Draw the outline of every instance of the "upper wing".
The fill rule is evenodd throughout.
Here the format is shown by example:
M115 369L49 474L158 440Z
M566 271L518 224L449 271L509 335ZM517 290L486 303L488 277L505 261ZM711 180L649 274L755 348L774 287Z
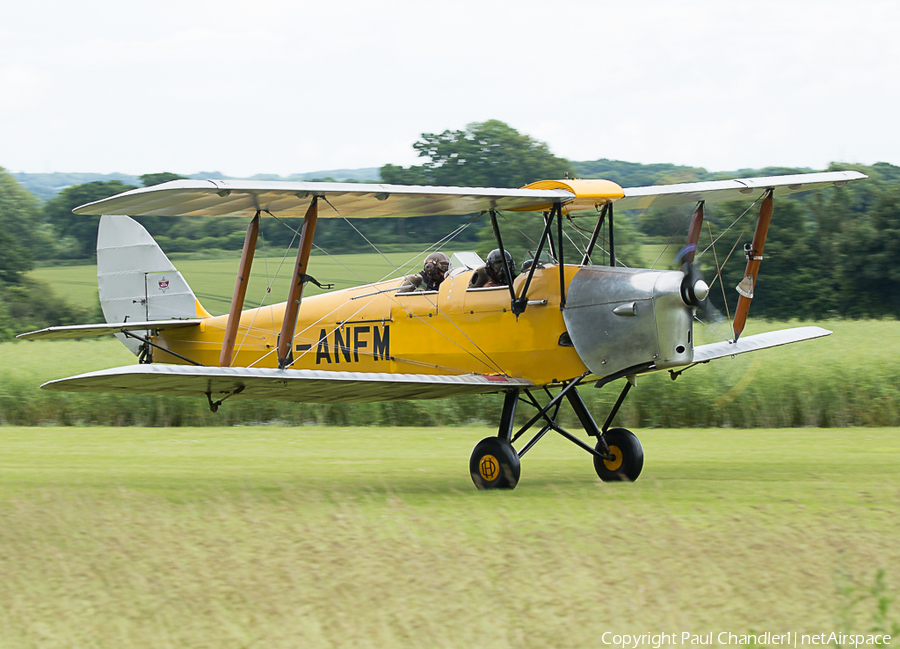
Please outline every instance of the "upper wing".
M166 330L199 325L203 319L184 319L182 320L168 320L139 322L91 324L83 325L56 326L17 335L16 338L29 340L38 339L68 339L92 337L96 337L128 331Z
M771 187L777 195L808 190L867 178L855 170L818 173L628 188L624 189L609 181L596 179L575 179L540 181L519 189L501 188L413 186L376 184L260 181L179 180L130 191L76 208L75 214L149 216L236 216L251 217L258 211L267 211L280 216L304 216L312 196L325 198L336 210L319 209L319 218L346 216L357 218L382 217L404 217L449 214L468 214L490 210L547 211L553 203L562 203L569 212L593 210L613 200L620 209L642 208L708 201L739 200Z
M831 186L843 186L848 182L868 178L864 174L854 171L835 171L830 172L749 178L727 180L625 188L623 198L615 202L616 209L644 209L650 207L666 207L676 205L694 203L699 201L716 202L746 199L771 188L776 196L795 193Z
M752 351L789 344L829 335L833 332L817 326L805 326L742 337L736 342L724 341L695 347L693 351L693 363L701 363L716 359Z
M450 376L303 370L284 370L261 368L225 368L147 364L120 367L88 373L45 383L41 387L49 390L79 392L104 392L130 394L162 394L176 396L209 396L214 400L230 395L236 398L271 399L298 402L362 402L442 398L462 395L494 393L515 388L534 387L531 381L499 376L467 375Z
M455 187L408 186L376 184L260 181L178 180L154 186L134 190L75 208L75 214L202 216L252 216L261 209L282 216L304 216L311 196L325 197L342 215L357 218L380 217L403 217L448 214L468 214L494 209L498 210L547 209L550 203L573 200L573 193L564 189L511 189ZM336 217L340 215L320 204L319 217ZM617 190L616 197L621 196L621 187Z

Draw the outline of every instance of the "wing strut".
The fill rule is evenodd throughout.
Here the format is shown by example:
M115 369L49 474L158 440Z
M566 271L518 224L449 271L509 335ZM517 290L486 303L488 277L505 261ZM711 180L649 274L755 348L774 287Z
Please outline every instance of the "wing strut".
M512 269L506 255L496 217L496 211L491 209L490 214L491 225L497 241L501 257L503 261L506 274L508 288L511 296L511 304L514 308L516 301L515 290L513 284L513 278Z
M563 219L561 210L561 206L557 206L557 228L558 232L557 236L558 248L558 261L560 284L560 305L559 307L561 311L565 309L566 298L565 289L565 275L564 252L563 229Z
M583 266L591 263L590 256L601 232L606 215L611 207L611 203L605 203L601 211L590 240L582 259L581 265Z
M613 204L610 202L608 213L608 227L609 245L610 267L615 268L616 266L616 262L614 238L613 213Z
M233 353L239 324L256 246L259 230L260 214L258 210L247 229L228 319L219 363L220 367L229 367L233 359Z
M285 313L277 350L279 369L283 369L291 363L294 333L300 305L302 298L303 286L307 279L308 263L318 215L317 203L318 197L314 196L305 214L294 272L293 279L285 309Z
M752 244L745 244L745 251L747 258L747 264L743 280L739 284L736 289L740 295L735 315L734 326L734 342L736 342L744 329L759 270L760 263L763 258L763 250L773 210L773 191L770 187L761 205Z
M537 248L534 254L531 266L520 296L514 300L512 307L513 311L517 316L527 308L528 301L527 294L536 269L539 265L539 261L545 242L553 240L550 235L553 218L560 209L559 204L555 204L551 209L549 217L544 212L544 218L545 226Z

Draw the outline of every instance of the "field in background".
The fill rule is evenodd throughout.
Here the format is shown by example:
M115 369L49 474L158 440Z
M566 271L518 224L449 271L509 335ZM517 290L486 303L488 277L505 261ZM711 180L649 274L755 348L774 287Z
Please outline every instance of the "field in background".
M336 290L376 281L388 276L398 276L419 271L425 255L419 253L419 249L411 247L408 251L386 253L383 257L377 253L330 256L315 253L310 272L321 284L334 283ZM173 257L172 262L185 278L204 307L214 315L228 313L240 257L238 252L207 259ZM285 258L281 250L267 254L258 249L254 261L244 308L286 301L296 253L292 252ZM95 265L77 265L36 268L29 275L48 282L59 297L80 306L97 303L97 278ZM305 295L315 295L323 291L309 283L304 290ZM265 292L271 286L271 293Z
M848 631L861 633L898 624L900 539L900 429L641 431L646 457L644 475L634 484L602 484L596 479L588 455L561 439L550 435L524 458L522 480L514 492L477 492L466 471L473 444L493 431L485 428L381 429L240 427L204 429L4 428L0 437L0 646L159 647L395 647L594 647L602 633Z
M314 251L311 266L312 275L322 283L334 283L337 290L400 275L418 272L426 255L420 252L422 246L407 246L399 252L386 252L383 258L379 253L365 253L330 256ZM214 257L204 258L204 253L176 254L171 255L173 264L183 275L205 308L215 315L228 312L240 256L239 252L214 251ZM244 307L266 304L282 302L286 299L295 256L293 251L285 258L283 250L265 252L261 248L256 255ZM94 304L97 300L96 265L57 266L36 268L29 275L49 283L58 297L79 306ZM651 266L665 249L669 253L658 260L657 267L668 269L667 262L677 251L677 246L653 245L642 246L642 255L646 264ZM308 296L323 292L310 283L304 291ZM271 286L271 293L267 294L266 289ZM394 250L402 247L395 245Z

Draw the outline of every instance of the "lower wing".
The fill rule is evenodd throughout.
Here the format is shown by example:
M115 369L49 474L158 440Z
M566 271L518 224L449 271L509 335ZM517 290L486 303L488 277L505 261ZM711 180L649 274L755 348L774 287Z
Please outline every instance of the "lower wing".
M77 392L101 392L127 394L162 394L176 396L208 396L211 401L227 397L258 399L272 399L297 402L364 402L442 398L472 394L487 394L513 389L534 387L533 383L524 379L470 374L445 376L435 375L372 373L310 370L284 370L261 368L194 367L157 364L147 364L106 369L48 382L41 389Z
M832 331L816 326L805 326L742 337L736 342L726 341L703 345L695 347L693 351L693 363L703 363L712 360L767 348L774 347L830 335Z

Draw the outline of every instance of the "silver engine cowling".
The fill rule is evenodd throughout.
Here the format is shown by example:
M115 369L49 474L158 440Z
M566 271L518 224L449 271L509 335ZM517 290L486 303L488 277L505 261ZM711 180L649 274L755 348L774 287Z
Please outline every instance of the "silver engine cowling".
M667 271L588 266L577 272L570 283L563 315L569 336L579 356L592 373L602 377L650 368L662 369L687 365L692 361L693 349L692 323L693 307L686 304L682 296L682 283L686 275L679 271Z

